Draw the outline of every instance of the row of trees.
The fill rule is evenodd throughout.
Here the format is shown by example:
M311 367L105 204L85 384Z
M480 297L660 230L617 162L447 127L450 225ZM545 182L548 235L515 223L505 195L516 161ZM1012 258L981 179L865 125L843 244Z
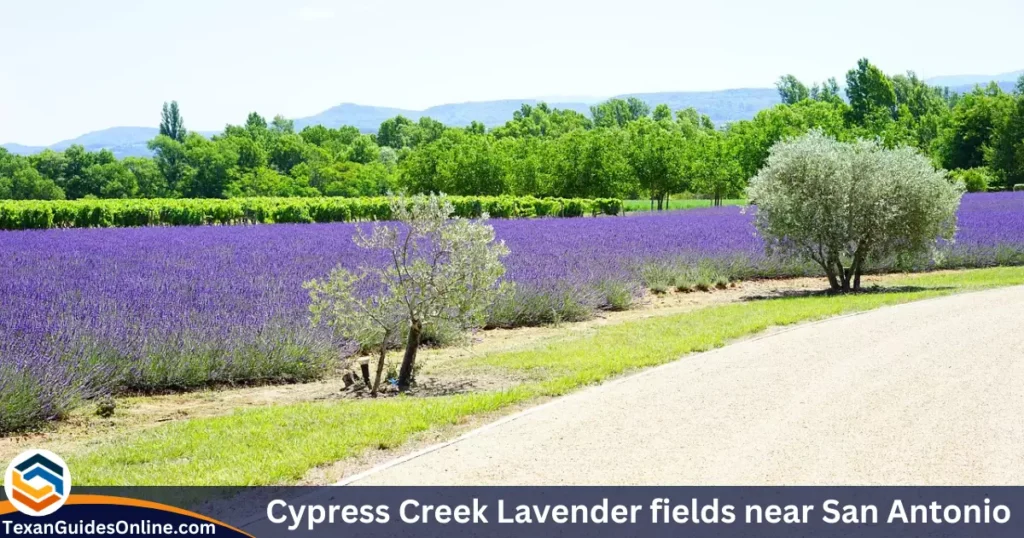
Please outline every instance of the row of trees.
M24 199L165 197L314 196L356 196L403 192L440 192L469 195L505 194L566 197L648 197L660 206L669 194L691 191L717 200L740 195L748 181L764 164L772 144L816 128L842 142L866 137L889 147L912 146L968 182L972 189L1005 188L1024 181L1024 79L1011 94L994 85L961 95L927 85L913 74L888 76L865 59L847 73L844 93L835 79L809 87L792 75L782 76L777 85L783 103L746 120L719 127L693 109L673 111L663 104L652 109L639 99L615 99L593 106L590 115L524 104L505 125L489 130L477 122L456 129L426 117L414 122L401 116L385 120L376 135L361 133L354 127L328 128L316 124L296 132L292 122L279 116L270 121L251 113L244 125L231 125L212 139L187 131L176 103L165 104L159 135L149 143L155 157L117 159L108 151L89 153L79 146L22 157L0 151L0 198Z
M777 85L784 105L758 114L754 122L773 123L772 116L782 115L813 102L828 102L842 114L828 119L818 115L811 123L841 141L859 138L877 139L888 147L911 146L930 157L935 165L953 172L953 176L966 181L970 190L1007 189L1024 181L1024 75L1019 79L1012 94L1005 92L994 82L964 94L951 93L948 89L928 86L911 72L890 77L863 58L846 76L846 102L837 97L838 86L834 78L821 86L808 87L792 76L781 77ZM793 125L790 120L775 118L776 123ZM759 151L754 160L763 163L763 153Z

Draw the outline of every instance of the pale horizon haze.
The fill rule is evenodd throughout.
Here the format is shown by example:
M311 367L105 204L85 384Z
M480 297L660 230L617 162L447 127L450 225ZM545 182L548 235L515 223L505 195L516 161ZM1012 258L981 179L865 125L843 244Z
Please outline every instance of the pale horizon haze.
M220 130L228 123L242 123L249 111L294 118L312 115L343 102L413 109L448 103L543 96L608 96L626 93L771 87L780 75L792 73L808 84L832 77L839 79L863 56L891 74L913 70L923 78L946 75L1001 73L1024 69L1019 33L1024 7L1020 0L932 1L865 0L854 3L796 0L784 3L742 0L728 2L633 0L628 2L536 0L513 2L395 0L385 3L359 1L183 0L171 3L136 0L0 0L0 143L44 145L113 126L157 126L162 102L177 99L189 130Z

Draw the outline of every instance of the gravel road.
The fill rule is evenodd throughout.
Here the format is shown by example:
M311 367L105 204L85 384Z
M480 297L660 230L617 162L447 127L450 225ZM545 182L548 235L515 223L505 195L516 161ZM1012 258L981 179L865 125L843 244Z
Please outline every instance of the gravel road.
M917 302L797 327L684 358L670 364L577 393L472 432L450 444L378 468L348 481L358 485L841 485L879 484L1024 485L1024 287L1013 287Z

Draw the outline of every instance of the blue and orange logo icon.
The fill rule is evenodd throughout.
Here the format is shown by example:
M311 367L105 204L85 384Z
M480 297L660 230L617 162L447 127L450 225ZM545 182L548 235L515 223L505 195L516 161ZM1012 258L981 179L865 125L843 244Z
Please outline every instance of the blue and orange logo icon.
M7 497L20 512L32 516L43 516L51 514L63 505L70 494L71 480L69 468L62 458L51 452L44 450L31 450L22 453L11 462L4 476L4 487Z

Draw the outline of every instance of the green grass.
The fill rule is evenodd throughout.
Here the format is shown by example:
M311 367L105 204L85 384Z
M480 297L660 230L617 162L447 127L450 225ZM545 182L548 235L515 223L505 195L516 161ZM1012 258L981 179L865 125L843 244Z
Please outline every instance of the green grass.
M148 430L115 443L105 444L84 453L66 455L79 485L245 485L290 483L301 479L310 469L375 449L397 447L413 435L435 427L456 424L473 415L487 413L546 396L556 396L624 373L672 361L686 354L715 348L772 326L780 326L970 290L1024 283L1024 268L997 268L942 274L908 276L895 283L901 290L842 296L817 296L777 299L727 305L601 327L588 336L562 340L529 350L492 354L466 361L465 367L513 370L528 379L511 390L438 397L307 403L254 408L226 416L190 420Z
M678 209L690 209L707 207L711 207L714 203L710 200L694 199L675 199L669 201L669 209L677 210ZM650 200L638 199L640 200L624 200L624 206L627 211L651 211L651 204ZM725 199L722 204L729 206L736 205L746 205L746 199Z
M466 416L498 410L525 398L521 390L420 399L404 397L376 400L306 403L254 408L224 416L179 422L152 430L119 444L108 445L85 455L67 459L75 474L76 485L265 485L298 480L310 468L356 455L365 450L392 448L407 440L409 436L432 427L456 424Z

